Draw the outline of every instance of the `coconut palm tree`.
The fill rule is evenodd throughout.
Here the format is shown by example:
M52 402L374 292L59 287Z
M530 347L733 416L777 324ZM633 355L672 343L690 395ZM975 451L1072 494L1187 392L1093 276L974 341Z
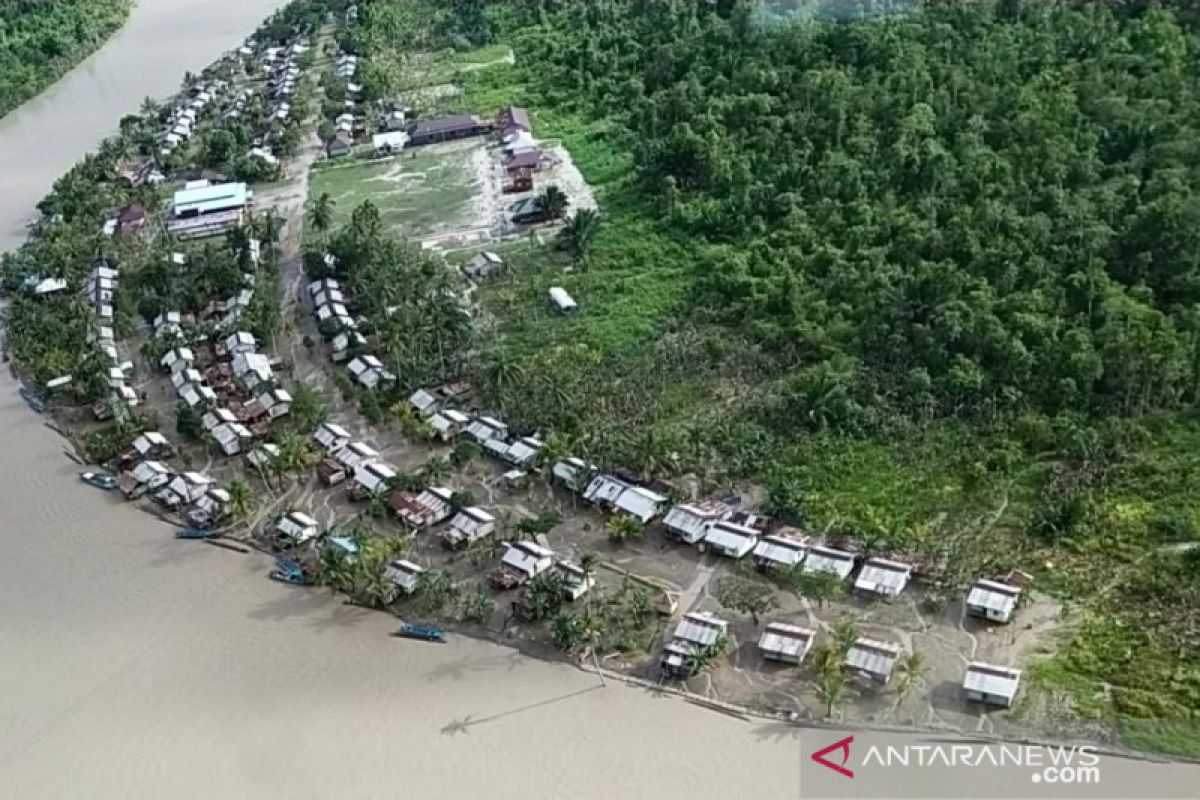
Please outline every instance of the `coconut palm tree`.
M549 185L537 195L534 202L537 208L547 213L551 219L558 219L562 217L569 205L569 197L556 185Z
M837 652L840 657L844 657L859 637L859 630L853 621L845 620L836 625L831 633L831 639Z
M421 470L422 479L429 485L437 485L442 483L452 474L453 468L449 460L443 456L435 456L426 461Z
M600 216L596 210L584 208L577 211L568 221L560 232L557 239L558 245L568 252L577 261L586 263L589 250L600 226Z
M244 522L252 515L256 507L257 503L253 490L248 483L243 480L235 480L229 485L230 507L231 516L238 522Z
M609 541L620 544L641 538L644 532L644 525L636 518L623 514L618 514L609 518L606 524L606 531Z
M318 233L323 233L329 230L333 222L333 216L336 204L328 192L324 192L310 201L308 209L308 221Z
M823 674L817 684L816 693L817 698L826 705L827 717L832 718L836 709L847 697L849 693L849 688L844 673L839 670L833 670Z
M916 686L922 684L929 671L929 667L920 653L914 651L906 654L902 657L898 665L899 675L895 690L898 697L903 698Z
M146 96L142 100L139 111L144 116L153 118L157 118L160 112L160 107L158 102L150 96Z

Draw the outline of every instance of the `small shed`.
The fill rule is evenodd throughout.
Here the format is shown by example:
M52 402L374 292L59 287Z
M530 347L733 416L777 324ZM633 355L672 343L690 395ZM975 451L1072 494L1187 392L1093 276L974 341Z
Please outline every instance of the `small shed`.
M573 602L579 599L595 585L595 579L580 566L570 562L560 560L555 563L554 568L555 572L563 578L564 592L568 600Z
M562 287L555 286L550 288L548 294L551 308L561 314L571 314L577 311L578 307L575 301L569 293Z
M669 536L681 542L694 545L703 540L707 532L709 524L725 519L732 511L731 507L724 503L713 501L703 503L675 505L667 514L663 522L665 530Z
M354 487L355 493L360 496L372 496L380 494L388 488L389 483L397 477L397 473L390 465L380 462L370 462L359 465L355 470Z
M717 521L709 525L704 540L705 547L715 554L737 559L744 557L752 551L758 542L759 534L755 528L730 521Z
M245 331L240 331L231 334L225 338L223 342L225 353L231 357L244 353L252 353L257 351L257 343L253 334Z
M575 493L583 492L589 485L595 468L578 457L568 457L552 465L552 478L555 483Z
M970 701L1010 708L1018 692L1022 671L1012 668L978 662L973 662L968 665L963 682L963 687L966 698Z
M195 354L190 348L184 347L172 349L165 354L160 361L160 365L172 374L174 374L191 367L195 362Z
M855 582L855 590L862 593L870 594L887 599L893 599L901 593L909 580L913 570L912 566L901 562L875 557L865 560Z
M275 523L274 528L275 532L280 539L294 545L302 544L316 537L319 532L319 526L316 520L303 512L293 511L280 517Z
M845 664L852 676L873 688L883 688L890 680L903 650L901 645L860 636L850 647L845 658Z
M455 548L466 547L494 533L495 529L495 518L489 513L478 507L468 507L462 509L451 521L449 528L443 534L443 539L448 546Z
M484 251L475 255L463 268L464 273L470 278L479 279L491 278L503 274L505 267L504 261L497 253L490 251Z
M520 438L508 446L503 457L506 461L515 466L524 469L530 469L536 465L540 456L541 450L545 447L545 443L540 439L534 436Z
M806 573L827 572L833 573L841 579L845 579L853 570L855 559L854 554L824 545L811 545L803 563L803 569Z
M810 649L815 639L816 634L814 630L804 627L778 622L773 622L767 624L757 646L765 659L800 665Z
M351 441L351 434L342 426L332 423L324 423L315 433L313 438L318 445L327 452L334 452L346 446Z
M522 541L513 543L504 543L505 550L498 568L489 574L489 582L494 586L501 589L510 589L525 584L531 579L551 568L554 562L554 554L552 550L535 543Z
M276 419L289 414L293 400L292 396L286 390L276 387L269 387L264 390L260 391L255 398L260 407L266 412L271 419Z
M1021 592L1021 588L996 581L980 579L972 586L965 603L967 612L973 616L1000 623L1006 623L1010 621L1016 609Z
M778 532L762 537L754 549L752 554L756 564L760 569L767 569L778 568L785 569L793 567L804 559L805 553L805 542Z
M726 635L728 623L708 612L686 613L676 626L670 639L665 646L660 661L660 667L664 674L673 677L688 678L695 672L697 665L697 656L705 649L717 645Z
M410 396L409 401L413 408L423 417L431 417L437 410L439 400L431 393L423 389L418 389Z
M439 439L448 440L464 430L470 423L470 418L455 409L445 409L430 416L427 421L434 430Z
M508 426L503 422L492 417L482 416L474 419L466 428L466 434L480 444L485 445L490 439L506 439L508 435Z
M333 457L349 470L356 470L359 466L376 461L380 458L380 454L377 450L363 442L353 442L340 449Z
M212 436L222 451L227 456L234 456L244 451L253 438L252 434L245 426L238 422L221 424L212 430Z
M384 575L395 586L402 595L410 595L415 592L419 584L420 576L425 572L424 568L410 561L404 560L397 560L388 562Z
M349 133L343 130L339 130L328 142L326 146L326 150L328 157L333 158L344 157L352 152L354 143L353 138Z

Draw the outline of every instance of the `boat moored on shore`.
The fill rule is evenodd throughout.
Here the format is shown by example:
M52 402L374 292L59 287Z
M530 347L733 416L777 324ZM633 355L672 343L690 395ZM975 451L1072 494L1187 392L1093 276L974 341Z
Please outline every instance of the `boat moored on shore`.
M111 491L116 489L118 485L115 477L105 472L91 471L86 471L79 474L80 480L89 485L105 491Z

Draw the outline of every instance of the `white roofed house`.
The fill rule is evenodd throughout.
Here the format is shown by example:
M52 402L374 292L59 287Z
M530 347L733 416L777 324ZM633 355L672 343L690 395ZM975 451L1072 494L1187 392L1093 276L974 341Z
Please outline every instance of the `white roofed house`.
M154 333L156 337L161 338L178 334L182 329L182 313L178 311L164 311L157 316L153 323Z
M980 579L972 586L965 601L966 611L973 616L1000 623L1006 623L1010 621L1018 605L1021 588L996 581Z
M327 286L320 289L313 294L313 302L315 308L329 307L337 307L335 310L335 315L349 315L344 306L346 299L341 289L335 286Z
M122 456L121 460L123 464L131 464L136 461L160 458L170 454L172 450L169 440L162 434L156 431L146 431L135 438L130 447Z
M244 331L240 331L231 334L224 339L222 344L226 355L232 357L244 353L253 353L257 351L257 343L253 334Z
M343 427L334 423L327 422L322 424L314 434L314 441L324 450L331 453L339 450L351 442L351 434Z
M1006 707L1011 707L1018 691L1022 672L1012 668L978 662L973 662L968 665L963 682L964 695L971 701Z
M390 499L390 505L395 515L403 522L415 528L424 528L436 525L450 518L453 513L453 491L448 487L432 486L414 496L412 493L399 491L394 493Z
M175 373L171 377L171 383L178 395L183 387L188 384L193 383L200 384L205 382L204 376L196 368L188 368Z
M390 484L397 476L395 469L386 463L375 461L361 464L354 470L354 482L351 492L355 497L364 498L378 495L388 490Z
M380 454L377 450L363 442L354 442L341 447L334 455L334 459L352 472L362 465L376 461L380 458Z
M533 436L520 438L507 447L504 458L508 462L522 469L531 469L537 464L541 451L545 445L542 440Z
M470 417L454 409L445 409L430 416L427 421L434 430L438 438L444 441L452 438L464 430L470 423Z
M855 557L853 553L822 545L811 545L803 563L803 569L805 573L828 572L834 574L841 579L848 577L854 567Z
M707 612L686 613L677 624L663 651L660 662L660 668L665 675L672 677L688 678L697 670L701 656L706 650L717 647L726 637L728 623Z
M172 374L177 373L185 369L191 368L195 362L195 354L190 348L184 347L179 347L169 351L164 355L160 361L160 365Z
M238 422L221 424L212 430L211 435L224 454L228 456L237 455L245 451L253 440L252 434L245 426Z
M217 397L212 388L205 384L201 383L187 383L179 389L179 398L192 409L201 406L208 406L217 403Z
M600 474L592 478L582 493L585 500L601 507L612 508L621 494L630 488L629 484L622 480L613 476L605 474Z
M532 542L521 541L513 543L504 543L505 550L500 565L487 575L489 582L496 588L503 590L511 589L523 585L533 578L551 569L554 563L554 551Z
M913 566L904 563L877 557L873 557L865 559L854 585L856 591L874 595L887 599L893 599L901 593L911 577Z
M432 394L423 389L419 389L410 396L409 401L414 410L423 417L429 417L436 413L438 409L438 399Z
M704 539L704 546L715 554L737 559L744 557L752 551L758 542L760 533L754 528L725 520L715 522L710 524Z
M246 390L251 392L261 386L270 382L273 378L273 372L269 358L265 355L257 353L239 353L233 360L232 366L235 377L241 386Z
M366 339L362 334L352 330L342 330L334 336L330 342L331 358L335 363L340 363L350 358L353 349L364 347L366 343Z
M577 303L565 289L561 287L556 286L549 289L549 299L551 307L558 312L564 314L570 314L576 312L578 308Z
M449 527L442 535L443 541L452 548L464 548L493 534L495 530L495 518L489 513L478 507L469 507L461 509L452 519Z
M494 418L486 416L482 416L474 419L466 428L466 434L480 444L485 445L490 439L506 439L508 435L508 425Z
M767 623L758 643L759 649L765 659L800 665L815 640L816 632L809 628L778 622Z
M778 532L761 537L752 554L756 565L761 569L789 569L804 560L806 548L805 542L782 533Z
M278 445L271 443L264 443L247 455L247 460L251 465L261 469L269 469L279 456L281 451Z
M595 585L595 578L580 566L560 559L554 564L554 571L562 577L564 586L564 592L568 600L572 602L577 601Z
M293 399L287 391L277 387L268 387L259 391L255 398L260 407L268 414L272 420L289 414Z
M167 485L156 494L155 498L165 506L173 509L188 506L197 501L213 487L215 480L206 474L195 472L186 472L175 476L169 481Z
M316 537L319 533L319 525L315 519L305 513L297 511L293 511L285 514L276 520L273 526L274 533L281 542L293 546L302 544Z
M315 299L320 293L332 290L341 290L341 283L335 279L329 278L325 278L308 283L308 289L310 296ZM328 266L332 267L336 265L336 259L330 254L325 255L325 261ZM314 305L320 305L320 303L314 303Z
M198 527L203 527L221 519L231 512L232 500L230 493L226 490L216 487L212 487L194 503L193 507L187 516L189 522Z
M879 689L887 685L903 652L902 645L868 638L860 636L851 646L847 652L844 662L852 677L873 688Z
M578 457L568 457L554 464L552 468L552 476L555 483L575 493L581 493L590 485L595 468Z
M383 367L382 362L376 357L372 355L357 356L346 366L354 380L368 389L373 389L382 384L392 381L395 377Z
M410 561L404 560L395 560L388 563L383 574L398 590L403 595L410 595L414 593L419 585L420 577L424 572L424 568Z
M218 427L225 424L238 422L238 418L231 410L224 408L215 408L205 413L201 419L203 429L210 433Z
M727 518L732 510L728 505L718 502L708 502L693 504L682 504L672 507L664 519L663 524L668 536L688 544L696 544L703 540L709 524Z
M643 487L637 486L630 486L619 496L613 505L614 511L634 518L643 524L647 524L660 515L668 502L667 498Z
M127 496L135 497L143 493L156 490L166 485L173 478L173 473L167 465L157 460L146 460L138 463L130 470L122 475L129 479L123 482L122 488Z

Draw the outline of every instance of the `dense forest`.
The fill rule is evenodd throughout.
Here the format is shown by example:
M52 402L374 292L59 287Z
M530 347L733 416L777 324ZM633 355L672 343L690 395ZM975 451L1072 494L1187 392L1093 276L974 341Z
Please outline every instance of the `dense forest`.
M128 0L5 0L0 6L0 117L41 91L98 47L124 22L130 7Z
M413 49L512 44L516 68L461 78L464 107L484 114L509 101L528 104L542 135L561 136L600 195L604 222L586 259L569 262L557 251L514 256L520 277L482 296L499 323L480 343L477 378L491 400L516 423L562 431L591 456L657 476L752 477L767 483L772 511L816 527L832 527L867 545L935 552L998 507L988 538L974 544L971 568L1026 568L1071 607L1072 630L1059 655L1036 671L1043 684L1073 693L1077 713L1097 717L1193 719L1200 704L1200 557L1197 518L1200 430L1193 409L1200 392L1200 21L1193 3L1160 0L936 2L592 2L459 0L435 5L371 0L342 43L367 55L366 92L384 97ZM564 283L583 304L572 322L547 321L536 305L552 283ZM1140 743L1197 753L1193 738L1136 728Z

